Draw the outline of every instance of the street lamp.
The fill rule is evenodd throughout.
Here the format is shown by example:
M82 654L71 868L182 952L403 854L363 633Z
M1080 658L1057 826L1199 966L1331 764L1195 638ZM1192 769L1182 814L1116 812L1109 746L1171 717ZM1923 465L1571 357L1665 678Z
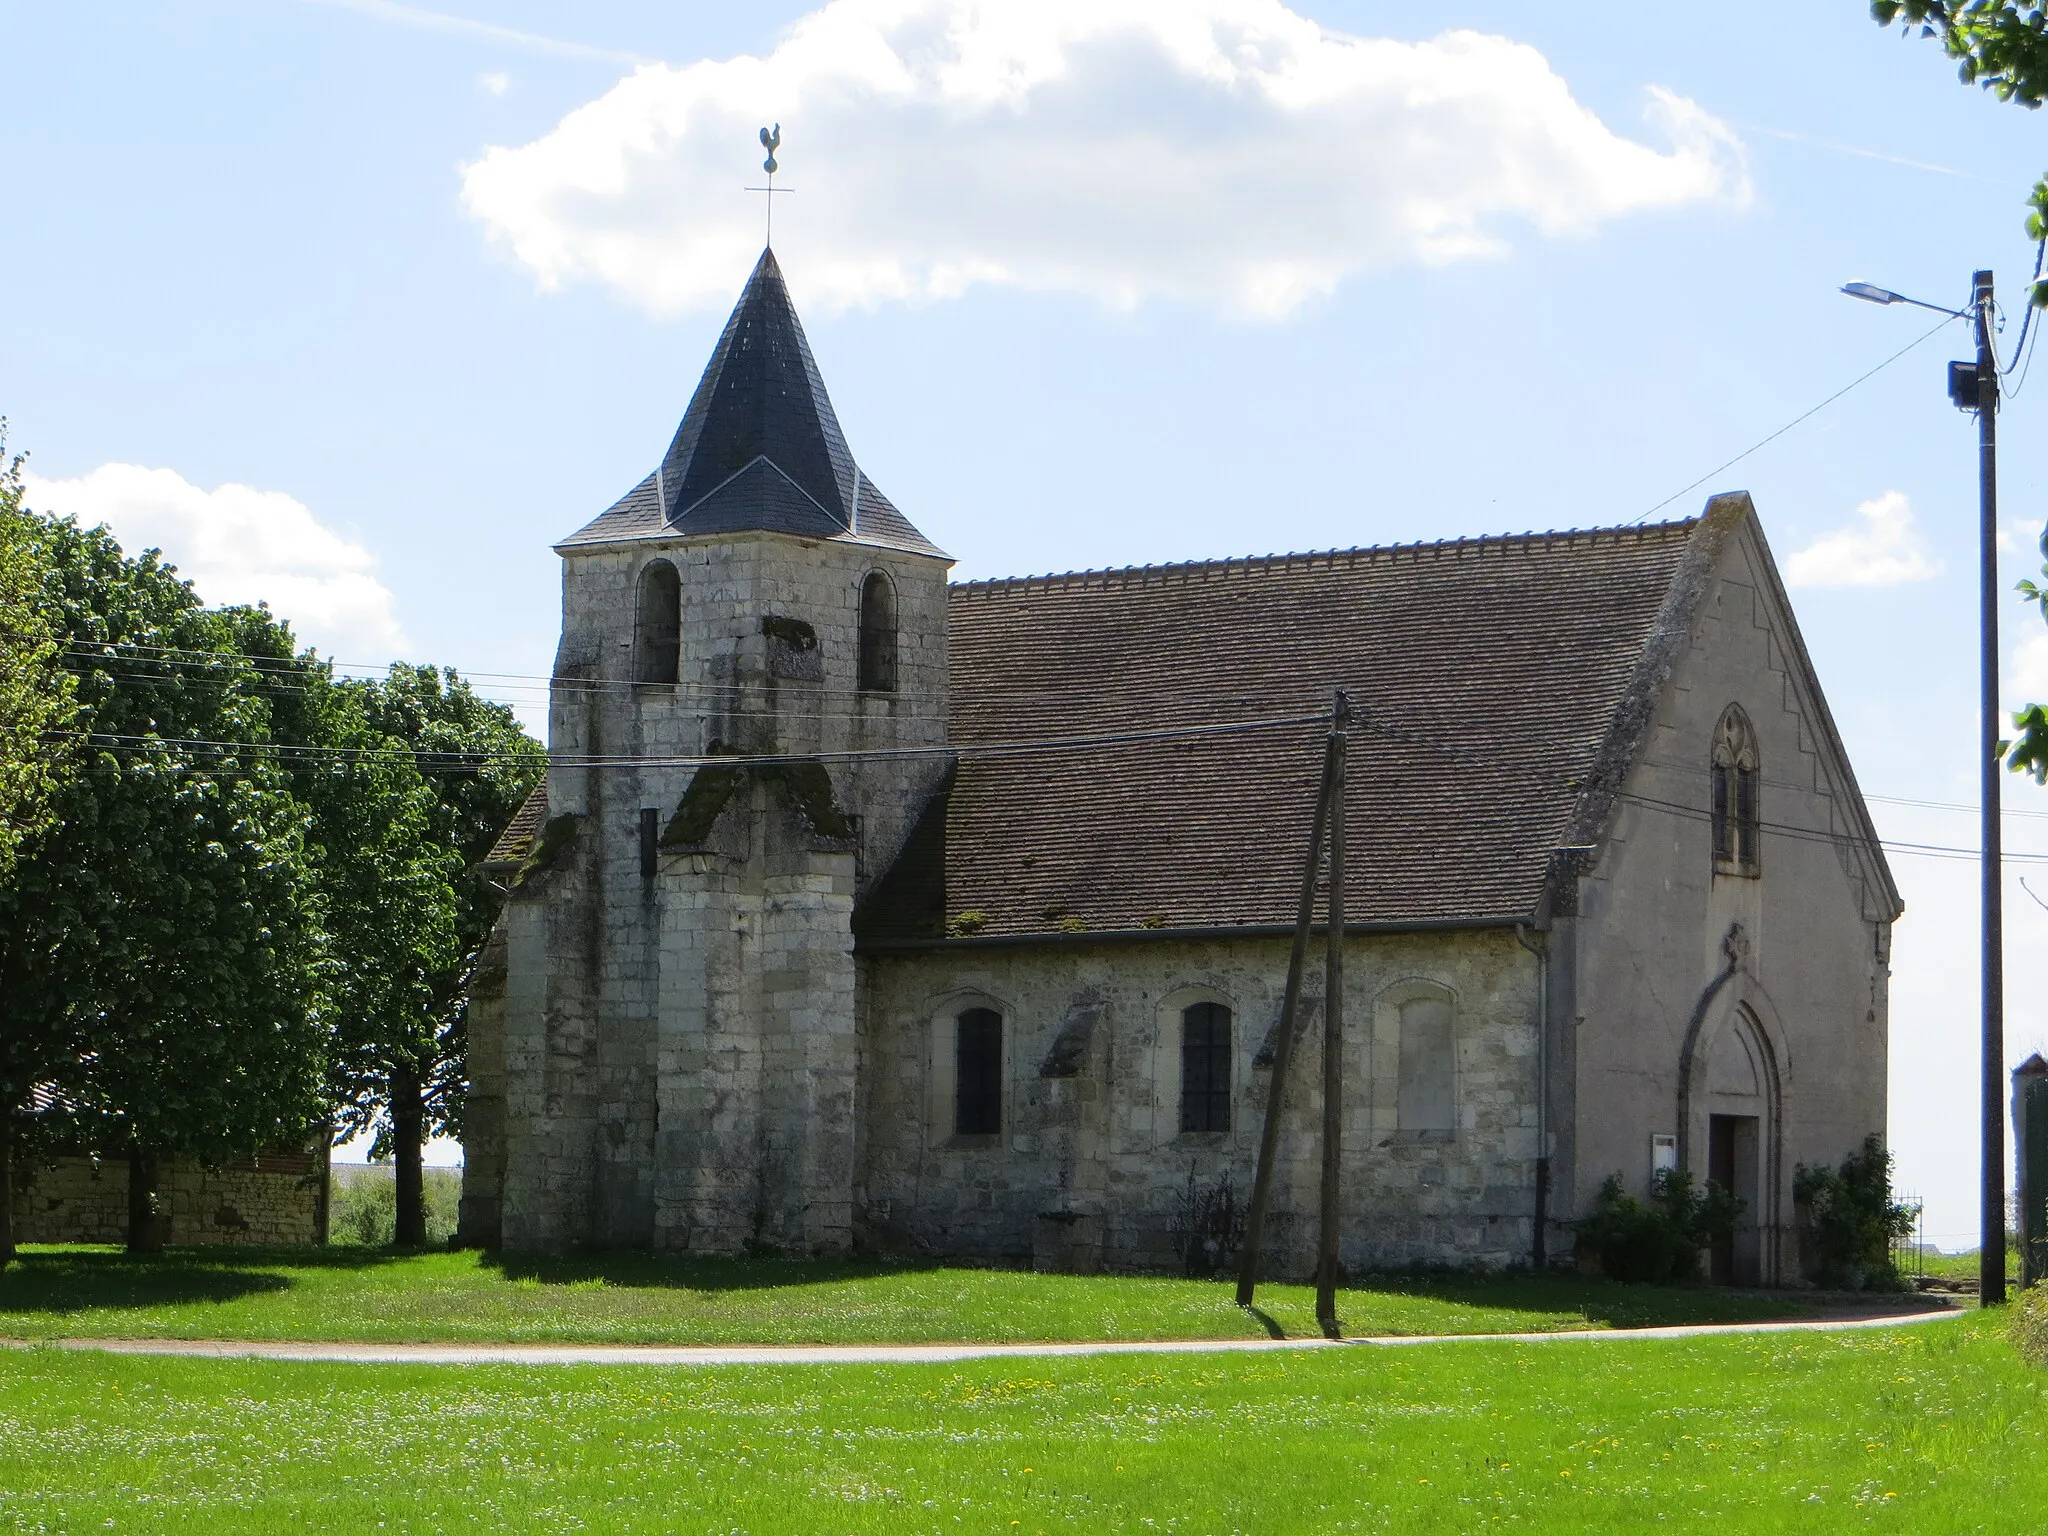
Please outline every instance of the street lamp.
M1996 538L1996 417L1999 401L1998 370L1992 345L1993 273L1975 271L1970 306L1962 311L1925 303L1861 281L1843 285L1842 293L1883 305L1904 303L1973 321L1977 346L1976 361L1949 364L1949 396L1959 408L1975 412L1978 420L1980 499L1980 627L1981 989L1981 1186L1980 1303L1988 1306L2005 1301L2004 1056L2002 946L2002 883L1999 665L1997 607L1999 596Z

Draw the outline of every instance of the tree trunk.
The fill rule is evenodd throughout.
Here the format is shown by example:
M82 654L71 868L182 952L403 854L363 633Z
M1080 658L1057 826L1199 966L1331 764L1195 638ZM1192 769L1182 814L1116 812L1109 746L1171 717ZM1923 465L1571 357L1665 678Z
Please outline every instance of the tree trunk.
M14 1195L12 1158L14 1134L13 1115L10 1107L0 1104L0 1269L12 1262L16 1255L16 1248L12 1216Z
M408 1064L397 1068L392 1072L390 1105L395 1181L395 1245L402 1248L418 1248L426 1243L423 1177L423 1121L422 1086L418 1072Z
M154 1255L164 1252L166 1222L160 1210L159 1183L159 1161L155 1155L131 1144L128 1155L127 1215L128 1219L127 1250L130 1255Z

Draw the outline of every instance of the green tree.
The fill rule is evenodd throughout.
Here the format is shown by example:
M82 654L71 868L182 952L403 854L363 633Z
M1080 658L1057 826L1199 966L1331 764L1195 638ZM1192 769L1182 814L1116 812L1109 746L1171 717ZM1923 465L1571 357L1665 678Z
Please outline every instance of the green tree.
M396 1187L396 1242L417 1247L426 1237L422 1152L428 1135L459 1135L466 1076L464 985L502 904L502 896L475 868L545 770L545 753L506 707L481 698L452 670L398 664L384 678L341 684L374 737L407 753L406 772L424 779L425 793L406 787L408 813L401 826L390 808L370 815L349 809L355 790L337 797L332 814L353 817L365 846L384 850L354 865L331 850L322 857L338 893L336 911L363 912L372 923L404 890L422 893L376 962L385 974L363 984L383 1005L339 1009L331 1082L345 1130L375 1129L375 1151L393 1156ZM379 882L391 882L381 898L373 892Z
M23 509L22 457L6 455L6 421L0 418L0 888L8 881L23 843L45 830L64 758L62 732L70 717L70 679L62 664L62 645L50 620L44 589L48 572L39 543L37 521ZM38 1074L33 1070L40 1053L0 1028L0 1266L10 1261L15 1250L12 1223L13 1152L24 1131L25 1100ZM0 1027L6 1023L5 1003L0 1003Z
M1980 84L2003 101L2013 101L2030 108L2039 108L2048 92L2048 5L2038 0L1872 0L1871 15L1882 26L1902 24L1940 42L1949 56L1957 60L1963 82Z
M27 846L0 900L0 1102L20 1106L37 1087L55 1106L36 1120L130 1159L130 1246L147 1250L163 1239L155 1214L156 1168L170 1154L222 1161L302 1136L318 1111L324 1040L317 1004L321 951L303 840L305 818L271 738L272 703L297 685L292 667L267 665L243 653L259 648L290 656L290 634L259 610L209 611L154 551L130 559L105 530L35 518L36 538L48 567L45 600L75 686L79 740L74 766L52 800L53 822Z
M343 683L326 691L319 726L320 757L301 775L302 791L313 813L312 836L321 914L336 956L326 986L333 1024L327 1083L339 1131L351 1133L374 1126L384 1147L397 1151L401 1182L413 1182L412 1205L419 1206L421 1080L434 1060L441 1032L438 980L457 964L457 857L436 834L437 799L407 744L377 732L364 713L364 688ZM399 1242L417 1246L425 1234L401 1224Z
M1981 85L2000 100L2037 110L2048 96L2048 0L1872 0L1871 15L1882 26L1898 23L1938 41L1957 65L1963 83ZM2014 715L2015 739L2007 746L2007 764L2013 771L2031 773L2038 782L2048 783L2048 705L2030 704ZM2028 199L2027 234L2037 245L2036 271L2029 299L2034 306L2048 309L2048 279L2042 276L2042 256L2048 253L2048 176L2037 182ZM2025 581L2019 590L2048 617L2048 589ZM2044 529L2040 548L2048 558L2048 529Z
M22 843L45 824L62 757L57 733L68 720L70 683L61 663L60 644L44 604L45 571L33 518L23 510L22 456L6 456L6 420L0 417L0 616L0 766L0 879L4 879Z

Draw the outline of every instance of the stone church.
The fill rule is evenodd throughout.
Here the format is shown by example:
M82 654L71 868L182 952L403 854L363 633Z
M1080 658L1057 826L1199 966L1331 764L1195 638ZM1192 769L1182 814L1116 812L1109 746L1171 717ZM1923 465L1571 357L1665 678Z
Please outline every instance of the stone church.
M1722 1180L1746 1203L1741 1230L1714 1265L1726 1280L1796 1283L1795 1167L1839 1160L1886 1126L1887 950L1901 903L1748 496L1720 495L1686 521L948 584L949 561L860 469L844 438L772 252L761 255L665 455L628 495L562 542L563 625L552 690L549 778L491 855L510 898L471 997L463 1236L507 1251L618 1246L707 1254L888 1252L1078 1269L1174 1269L1226 1257L1250 1186L1333 689L1350 692L1341 1251L1347 1267L1558 1263L1604 1178L1642 1194L1662 1166ZM1314 967L1284 1102L1268 1272L1303 1274L1314 1252L1321 1081L1320 966Z

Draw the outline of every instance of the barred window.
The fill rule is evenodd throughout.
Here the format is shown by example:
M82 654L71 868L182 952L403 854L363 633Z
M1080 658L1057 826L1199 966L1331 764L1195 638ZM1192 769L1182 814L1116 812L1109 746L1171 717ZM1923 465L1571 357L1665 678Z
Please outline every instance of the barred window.
M1002 1015L992 1009L977 1006L959 1014L956 1025L955 1135L992 1135L1000 1133L1002 1104Z
M1222 1132L1230 1130L1231 1102L1231 1010L1213 1002L1201 1002L1185 1008L1182 1013L1181 1129L1185 1132Z

